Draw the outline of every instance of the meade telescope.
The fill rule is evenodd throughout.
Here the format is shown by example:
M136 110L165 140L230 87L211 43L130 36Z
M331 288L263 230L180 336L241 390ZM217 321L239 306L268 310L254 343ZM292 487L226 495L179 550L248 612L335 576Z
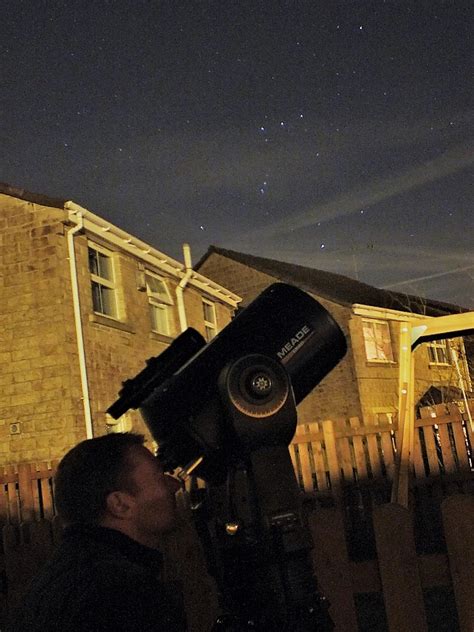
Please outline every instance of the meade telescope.
M138 408L159 447L158 456L166 469L192 474L207 482L206 490L199 489L191 500L198 518L196 525L204 545L209 569L216 579L225 615L216 624L216 630L290 630L299 632L333 630L325 600L317 593L309 555L312 545L301 511L301 496L288 451L297 423L296 406L337 364L347 351L345 337L334 319L318 302L296 287L278 283L270 286L208 343L193 329L186 330L159 356L149 359L144 370L124 383L118 399L107 411L116 419L130 408Z

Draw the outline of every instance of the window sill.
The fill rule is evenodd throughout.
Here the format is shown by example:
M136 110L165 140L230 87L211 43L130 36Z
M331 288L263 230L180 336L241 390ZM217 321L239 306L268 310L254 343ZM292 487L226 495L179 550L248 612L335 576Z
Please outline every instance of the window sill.
M448 368L452 366L449 362L429 362L429 367L437 367Z
M168 344L171 344L174 338L171 336L166 335L151 331L149 334L149 338L156 341Z
M373 360L366 360L366 366L370 366L377 367L384 366L393 368L399 364L395 361L385 360L377 360L371 359Z
M135 333L135 331L131 325L125 322L117 320L111 317L95 313L89 315L89 321L92 323L98 324L113 328L130 333Z

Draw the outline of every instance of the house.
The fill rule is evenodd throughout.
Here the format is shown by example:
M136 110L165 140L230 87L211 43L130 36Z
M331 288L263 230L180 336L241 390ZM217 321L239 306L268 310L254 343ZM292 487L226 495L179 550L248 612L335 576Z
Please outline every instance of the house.
M209 339L228 323L240 298L219 284L192 270L188 256L184 265L73 202L30 193L1 183L0 193L0 463L7 464L57 459L81 439L115 430L147 431L138 412L132 410L116 422L106 414L106 409L116 398L122 382L142 369L147 358L160 354L182 330L191 325Z
M408 319L422 319L428 316L440 316L459 312L461 308L439 302L399 293L385 291L341 275L223 249L212 245L196 266L201 273L226 286L243 297L242 306L247 305L268 285L277 281L293 284L308 292L330 312L345 333L348 343L348 352L343 360L299 406L299 423L307 423L330 418L344 424L352 417L358 417L366 423L390 423L398 408L399 384L399 367L398 363L400 323ZM473 391L462 338L449 341L443 340L421 345L415 352L415 401L418 407L438 403L446 397L462 399L462 391ZM454 363L451 349L457 354L458 362Z

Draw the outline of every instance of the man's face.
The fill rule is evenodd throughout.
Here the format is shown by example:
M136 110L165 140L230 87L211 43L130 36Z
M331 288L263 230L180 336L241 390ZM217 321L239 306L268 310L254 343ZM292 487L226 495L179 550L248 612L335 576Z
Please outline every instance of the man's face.
M131 473L131 479L135 487L133 495L133 512L132 517L139 541L150 546L154 545L158 536L174 527L176 522L176 503L175 494L180 487L180 482L168 475L164 474L162 467L157 459L143 446L133 446L130 450L130 461L134 468Z

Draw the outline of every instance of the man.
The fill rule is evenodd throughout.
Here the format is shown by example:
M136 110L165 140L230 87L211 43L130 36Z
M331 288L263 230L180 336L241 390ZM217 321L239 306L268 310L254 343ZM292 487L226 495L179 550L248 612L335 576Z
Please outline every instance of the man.
M180 632L186 629L183 608L179 597L159 582L163 556L157 551L160 536L173 528L176 518L175 492L181 487L178 481L165 473L158 461L143 444L143 436L129 433L117 433L83 441L65 455L58 468L55 483L55 499L58 514L65 526L63 540L51 561L34 580L8 630L14 632Z

